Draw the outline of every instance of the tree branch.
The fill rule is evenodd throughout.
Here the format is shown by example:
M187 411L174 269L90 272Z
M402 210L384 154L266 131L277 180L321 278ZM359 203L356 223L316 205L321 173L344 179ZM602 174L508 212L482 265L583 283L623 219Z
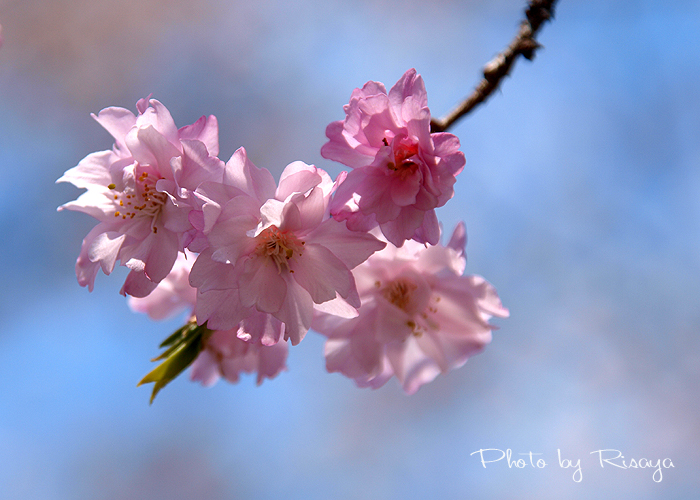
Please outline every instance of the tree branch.
M491 94L498 88L503 78L508 75L517 57L521 55L529 60L533 60L536 50L542 46L534 39L541 25L554 17L554 6L557 0L530 0L528 7L525 12L526 18L522 21L517 35L506 49L484 66L483 73L484 77L470 95L458 106L445 116L439 119L433 118L431 122L431 132L443 132L481 103L486 101Z

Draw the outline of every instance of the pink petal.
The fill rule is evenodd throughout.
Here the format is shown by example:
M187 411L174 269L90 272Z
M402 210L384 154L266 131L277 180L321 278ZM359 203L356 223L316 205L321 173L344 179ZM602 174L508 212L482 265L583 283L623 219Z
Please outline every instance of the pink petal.
M245 149L240 147L232 156L226 164L223 182L227 185L233 186L239 189L258 200L259 204L263 204L268 198L273 198L276 190L276 185L272 176L268 170L256 167L247 157Z
M144 110L137 118L137 126L142 129L152 127L172 145L174 146L179 144L179 136L177 128L170 113L164 105L155 99L149 99L149 107Z
M87 255L91 262L99 262L105 274L110 274L113 270L117 259L119 255L119 251L127 235L112 231L108 231L96 235L89 247Z
M395 131L398 125L395 115L392 112L389 100L387 96L383 94L373 96L369 96L362 100L357 102L357 109L355 117L360 119L362 127L356 136L360 143L356 149L359 153L367 155L376 154L377 149L381 147L384 139L388 139L387 131ZM348 126L351 122L353 117L349 117L346 123Z
M183 233L191 229L192 226L189 220L189 213L192 209L185 205L179 207L172 203L166 203L162 208L160 216L164 228L173 233Z
M161 177L172 177L170 163L170 159L181 154L179 150L174 146L158 131L154 127L150 126L146 128L134 129L126 136L126 143L134 158L142 165L151 165L157 169Z
M264 346L257 342L247 342L237 338L235 330L229 331L215 331L206 342L206 350L213 354L211 360L206 360L207 365L214 363L219 373L229 381L234 383L238 382L241 373L248 373L257 372L257 383L261 384L264 378L273 378L284 369L287 355L287 345L283 341L273 346Z
M245 261L236 265L242 266L242 271L239 280L239 292L243 306L255 306L260 312L276 313L287 302L294 299L288 296L288 283L280 275L276 265L271 258L257 256L244 257Z
M190 373L190 379L195 382L199 382L204 386L209 387L214 385L220 378L219 364L217 359L213 353L208 349L204 349L199 354L191 366Z
M430 122L431 116L426 104L422 103L414 96L408 96L404 101L400 111L403 121L406 125L406 131L408 136L416 138L423 154L432 154L434 150L434 146L430 134Z
M397 246L401 246L405 240L411 239L416 231L421 225L425 216L426 212L414 208L410 207L403 207L399 215L396 219L380 224L382 232L390 242Z
M284 201L292 194L297 193L305 193L321 183L323 179L314 166L308 165L300 161L296 161L288 165L284 170L281 175L275 197L277 200Z
M504 308L498 295L495 288L483 278L479 276L468 276L466 277L470 284L472 294L475 298L479 307L485 312L490 315L500 317L509 317L509 313L508 309Z
M486 342L490 341L492 326L488 324L487 319L483 314L477 299L474 295L475 290L472 286L470 278L454 276L444 277L436 283L435 292L441 299L436 308L436 320L441 326L441 332L472 336L476 339L480 338Z
M56 182L69 182L79 188L90 188L96 186L105 188L112 183L109 166L119 158L111 151L100 151L88 155L76 166L65 172Z
M346 339L329 339L326 343L324 350L327 372L339 372L353 379L370 379L381 373L383 368L383 346L374 340L372 336L364 334L362 330L356 328L356 334Z
M229 330L238 327L240 322L253 313L252 308L243 306L240 301L239 290L235 288L223 290L212 290L205 292L198 292L195 313L198 324L204 324L206 321L208 328L216 330Z
M219 152L218 122L214 114L208 117L202 116L194 123L180 128L178 133L180 141L189 140L196 140L204 143L208 152L212 156L218 156Z
M332 219L328 219L322 223L307 236L308 241L321 245L327 248L337 257L350 269L354 268L375 252L384 248L387 244L379 240L372 235L367 233L351 231L347 229L346 224Z
M362 388L369 387L373 389L377 389L383 386L393 375L393 371L385 355L382 361L382 371L375 376L367 378L356 378L355 382L357 386Z
M430 246L426 248L417 256L416 265L421 271L427 275L443 273L448 270L455 274L459 275L453 267L453 262L455 259L454 250L441 246Z
M260 343L265 346L269 346L277 344L282 338L284 331L284 324L279 320L270 314L254 310L248 317L241 321L237 334L238 337L244 340L255 343Z
M211 249L207 249L197 257L189 274L189 285L196 288L201 292L205 292L211 290L223 290L231 288L236 288L235 284L237 276L233 265L222 263L212 259L212 253Z
M271 346L261 346L258 351L258 373L256 381L259 386L265 378L275 378L286 366L286 360L288 353L288 346L287 342L279 342Z
M442 159L442 167L447 169L450 175L455 176L460 173L465 165L466 160L463 152L459 151L460 145L460 141L455 135L448 133L436 133L431 135L434 145L434 154Z
M427 107L427 94L423 80L421 76L417 74L416 70L412 68L408 70L390 90L388 95L393 110L400 110L405 100L410 96L422 107Z
M201 213L202 223L196 226L199 230L205 233L209 233L219 217L223 206L237 196L245 194L237 188L214 182L204 182L195 190L192 202L194 209ZM258 206L257 200L253 205Z
M278 228L282 231L292 231L301 236L320 225L326 211L326 206L323 194L321 188L314 188L307 196L299 195L292 196L284 209L282 216L282 225Z
M414 231L413 239L421 243L428 243L432 245L436 245L439 243L440 235L440 227L435 210L429 210L424 212L424 217L421 226Z
M330 210L331 214L335 214L340 210L346 208L346 204L352 201L358 188L364 181L364 175L360 174L354 174L355 170L346 174L345 176L338 185L334 195L330 203Z
M163 230L155 233L151 236L150 249L144 263L145 265L144 270L148 278L157 284L169 274L178 255L178 248L179 242L176 234L170 231Z
M402 342L412 334L415 323L412 316L390 303L383 297L379 297L377 300L375 321L372 328L378 341L383 343Z
M129 295L138 298L144 298L153 292L158 284L150 280L143 271L130 270L120 292L123 295Z
M285 323L285 340L289 340L293 345L297 345L303 338L310 327L313 316L313 301L309 293L292 279L287 279L286 297L280 309L273 315Z
M392 202L399 206L405 206L414 204L416 201L416 197L420 189L422 179L418 169L414 174L410 175L406 178L395 178L390 181L390 191Z
M392 221L400 215L402 208L393 201L391 194L391 177L376 167L365 167L354 170L347 175L349 179L353 174L357 175L366 176L357 187L357 193L361 196L358 204L360 209L365 215L374 214L378 223L380 224Z
M413 338L409 338L407 342L402 345L397 345L391 344L387 346L386 351L387 357L390 361L394 373L407 394L414 394L423 384L428 383L435 379L440 373L440 367L430 358L426 357Z
M349 146L347 141L343 135L344 125L344 121L337 121L329 124L326 130L326 135L330 140L322 146L321 154L324 158L342 163L352 168L357 168L371 164L374 158L374 154L363 154L356 151L353 147Z
M145 298L129 297L128 304L133 311L147 314L151 319L161 320L187 310L193 309L196 302L196 290L189 285L188 276L193 259L191 255L188 263L183 254L179 254L176 264L170 274L156 286L154 290Z
M460 254L465 254L467 241L467 237L466 226L464 222L460 221L455 228L447 245L448 248L452 248Z
M358 312L357 308L352 306L344 299L340 295L336 293L336 298L322 303L314 303L314 310L329 315L335 316L346 319L350 319L358 316ZM312 328L316 329L313 325ZM357 300L359 301L359 296Z
M97 224L88 234L83 240L80 253L75 265L76 275L80 286L88 286L90 293L94 287L94 283L97 273L100 268L100 263L90 260L88 253L96 237L107 230L103 224Z
M317 244L307 244L304 248L302 256L293 258L291 268L294 275L294 280L308 292L315 303L322 303L336 298L336 290L340 296L347 298L351 289L355 287L354 280L351 273L337 257L328 249ZM356 307L360 306L359 301L355 304L350 304Z
M221 182L223 178L224 167L224 163L216 157L210 155L204 143L197 141L193 141L183 140L181 144L183 149L183 156L175 158L171 161L174 177L179 187L183 187L194 191L198 186L204 182Z
M350 100L357 99L363 97L367 97L381 94L386 95L387 93L386 88L383 83L379 82L372 81L368 81L361 89L356 89L352 92Z
M118 150L124 150L126 145L124 141L125 137L131 128L136 125L136 116L130 111L126 109L118 107L109 107L100 111L97 115L91 114L94 119L114 137Z
M416 343L425 356L431 359L439 368L442 373L446 373L450 368L449 363L443 348L439 340L439 336L428 333L419 336L415 338Z
M295 227L301 225L301 215L296 205L292 203L287 203L273 198L267 200L260 208L260 212L261 226L265 228L274 225L280 229L284 221L288 225ZM293 196L299 197L303 197L303 194L298 193Z
M246 195L241 195L233 198L224 206L217 221L212 227L207 237L214 250L213 259L222 262L234 263L241 257L248 254L254 250L256 243L253 238L248 237L247 232L253 230L258 225L259 217L259 207L256 200Z
M472 332L468 335L459 335L452 332L442 335L440 339L444 349L450 368L458 368L464 365L469 358L481 352L492 340L491 330L486 331Z
M429 189L430 180L432 176L428 174L423 176L423 181L416 196L414 208L425 211L432 210L440 205L438 196ZM427 167L423 170L427 171Z
M81 212L87 214L104 223L115 225L115 219L114 214L116 209L113 195L105 189L92 188L80 195L77 200L66 203L58 208L58 210L68 210Z

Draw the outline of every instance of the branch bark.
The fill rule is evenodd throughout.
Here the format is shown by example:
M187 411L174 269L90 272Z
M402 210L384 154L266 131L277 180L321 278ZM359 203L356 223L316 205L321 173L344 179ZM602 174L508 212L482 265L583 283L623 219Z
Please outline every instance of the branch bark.
M521 56L529 60L533 60L536 50L542 46L535 39L537 33L542 25L553 18L555 5L557 0L530 0L525 13L526 18L521 22L517 35L506 49L484 66L482 79L471 94L464 101L445 116L431 121L431 132L441 132L445 131L461 118L470 112L477 106L488 99L491 94L499 87L503 78L509 74L516 59Z

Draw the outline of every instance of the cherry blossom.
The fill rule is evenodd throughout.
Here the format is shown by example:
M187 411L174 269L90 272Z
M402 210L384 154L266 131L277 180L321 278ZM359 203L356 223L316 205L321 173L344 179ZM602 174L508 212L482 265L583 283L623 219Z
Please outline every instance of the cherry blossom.
M390 245L373 255L353 271L362 303L357 318L345 319L318 312L311 328L328 337L325 348L327 371L341 373L354 380L358 386L378 388L394 375L407 393L411 394L440 374L463 365L469 357L483 349L491 340L491 332L495 327L487 322L491 316L507 317L510 313L503 307L494 287L479 276L464 276L466 235L464 224L459 224L447 245L426 246L410 240L401 248Z
M205 180L221 181L224 165L218 158L218 126L215 116L203 117L193 124L178 130L168 110L157 100L141 99L137 104L138 116L123 108L109 107L92 116L115 138L113 149L90 154L75 167L67 171L57 182L67 182L88 190L77 199L58 208L84 212L100 221L84 240L75 268L79 283L92 291L99 268L106 274L110 274L118 260L130 270L121 292L139 297L147 296L170 271L178 253L191 243L197 232L187 218L193 206L193 191Z
M421 76L412 68L387 93L383 83L371 81L352 92L349 104L345 105L346 119L329 124L325 132L329 140L322 148L321 153L325 158L340 162L352 168L346 179L339 187L331 205L331 214L338 220L347 220L349 229L365 232L378 224L386 238L398 247L408 238L437 245L439 238L439 227L434 208L444 205L454 194L455 176L460 173L465 164L464 154L458 151L460 144L456 136L448 133L430 133L430 114L427 104L427 96Z
M199 256L190 276L190 283L198 288L196 316L201 325L206 320L212 329L230 329L256 312L269 315L251 337L269 345L276 343L280 338L273 320L284 324L284 339L295 345L301 341L310 327L315 307L345 315L353 315L360 304L351 270L386 245L372 235L348 230L345 223L330 218L328 207L335 185L325 171L301 162L295 162L285 167L276 190L268 171L253 166L241 148L227 164L222 186L206 185L196 193L204 201L201 212L194 215L195 224L207 238L208 246ZM226 199L231 193L243 193Z
M273 378L285 368L288 349L287 342L280 342L272 346L265 346L259 341L253 341L247 331L258 328L256 321L264 320L262 313L258 313L230 330L215 330L208 333L203 342L203 348L191 365L190 378L210 387L221 377L233 383L238 381L241 372L248 373L257 372L257 383L261 384L264 378ZM196 300L196 289L189 285L189 275L195 257L189 252L179 254L171 272L159 283L151 294L144 298L128 297L128 304L132 310L148 314L152 319L159 320L187 311L191 313L194 308ZM281 323L277 322L277 328L281 331Z
M205 346L191 366L190 377L192 381L198 381L205 386L210 386L214 384L222 377L232 383L237 383L241 372L246 373L257 373L256 381L259 386L265 378L271 379L277 376L282 370L286 369L286 360L288 352L288 342L279 342L270 346L263 345L259 342L245 341L238 336L238 329L227 331L214 331L206 341Z
M196 302L196 289L190 286L189 275L196 256L193 252L186 251L183 253L179 253L171 271L166 278L162 280L148 296L142 298L129 296L126 301L133 311L147 314L152 320L162 320L186 311L191 313Z
M154 383L152 397L190 365L190 378L209 387L221 378L237 383L242 373L256 374L257 384L285 370L289 344L298 345L312 327L327 338L325 352L327 371L343 373L361 387L379 388L394 376L410 395L442 373L461 366L490 342L494 327L489 318L509 316L493 286L478 276L464 276L466 231L463 223L457 226L447 246L439 245L440 229L435 210L454 196L454 182L466 163L457 138L449 133L430 133L431 119L423 79L412 68L388 92L382 83L371 81L352 92L345 119L328 124L322 155L351 167L333 181L325 171L300 161L289 163L277 183L269 171L255 166L240 147L225 164L219 159L218 124L214 115L178 129L167 107L151 97L137 101L137 113L111 106L92 116L115 139L112 149L91 153L57 180L86 190L76 199L58 208L86 213L98 221L84 239L76 264L77 282L92 291L98 271L111 275L117 262L130 269L120 293L128 296L129 307L158 320L180 313L189 319L160 345L165 350L153 361L161 361L139 384Z

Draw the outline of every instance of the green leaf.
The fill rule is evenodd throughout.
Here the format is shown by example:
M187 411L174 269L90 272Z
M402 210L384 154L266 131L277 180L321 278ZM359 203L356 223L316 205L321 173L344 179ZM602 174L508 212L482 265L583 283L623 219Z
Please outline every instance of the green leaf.
M198 325L194 322L190 322L171 335L162 343L161 347L170 346L161 354L152 361L165 360L151 371L139 382L137 386L153 382L154 386L150 400L151 404L159 391L181 373L194 361L204 345L204 341L212 332L204 325Z

